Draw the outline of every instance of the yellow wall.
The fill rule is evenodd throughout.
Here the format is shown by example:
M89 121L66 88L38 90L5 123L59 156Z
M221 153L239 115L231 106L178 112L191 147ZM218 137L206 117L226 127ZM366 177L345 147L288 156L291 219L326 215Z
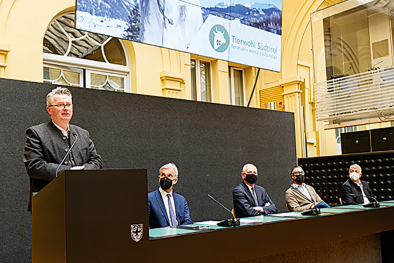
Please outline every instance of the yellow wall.
M295 120L297 151L298 157L336 154L334 131L323 131L323 123L315 122L314 108L313 71L311 47L310 18L310 13L340 1L290 0L283 0L282 67L279 73L265 70L261 70L258 82L251 103L251 107L262 107L261 102L260 91L268 88L281 87L286 111L294 112ZM41 82L43 78L43 55L42 50L43 38L47 28L55 17L63 13L74 9L75 0L58 0L54 1L44 0L1 0L0 5L0 77ZM191 89L190 60L193 56L189 54L128 41L124 41L130 63L130 89L133 93L180 98L185 99L191 99ZM213 103L230 104L229 73L229 65L244 68L246 88L246 99L248 103L257 75L257 69L242 65L233 65L225 61L203 58L211 61L212 73L212 87Z
M0 43L8 45L10 48L7 58L5 72L5 77L7 78L42 82L43 74L43 58L42 45L44 34L52 19L59 13L75 5L75 0L49 1L39 0L35 1L25 0L2 0L0 6Z
M284 90L283 94L286 111L294 112L296 135L297 157L308 157L330 155L336 154L335 131L324 131L324 123L317 123L315 117L313 68L310 19L310 13L341 1L317 1L311 0L303 1L283 0L282 65L281 72L279 73L264 71L264 83L258 88L262 90L278 86L282 86Z

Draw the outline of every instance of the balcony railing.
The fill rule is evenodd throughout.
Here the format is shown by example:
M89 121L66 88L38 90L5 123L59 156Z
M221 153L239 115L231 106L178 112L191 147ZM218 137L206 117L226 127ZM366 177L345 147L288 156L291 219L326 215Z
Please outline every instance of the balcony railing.
M334 79L328 81L315 84L316 114L317 121L328 121L330 128L354 125L356 121L358 125L382 121L394 120L394 67L386 67L388 68L372 70L367 72Z

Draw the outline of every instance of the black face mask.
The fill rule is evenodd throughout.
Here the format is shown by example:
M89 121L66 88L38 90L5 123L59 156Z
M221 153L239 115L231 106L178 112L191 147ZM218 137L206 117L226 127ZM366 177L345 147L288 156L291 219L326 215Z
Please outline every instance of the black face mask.
M255 184L257 180L258 176L254 174L250 173L252 174L245 174L246 176L245 180L249 183L251 184Z
M296 177L295 181L298 183L303 183L305 180L305 175L303 174L297 174L295 175Z
M163 190L167 190L171 188L173 183L172 180L167 177L164 177L160 179L160 185Z

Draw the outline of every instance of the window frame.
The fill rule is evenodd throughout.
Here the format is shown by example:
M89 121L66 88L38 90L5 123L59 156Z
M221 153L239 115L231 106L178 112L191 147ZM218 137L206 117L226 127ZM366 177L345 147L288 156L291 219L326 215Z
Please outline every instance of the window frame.
M43 52L43 68L45 67L61 69L66 69L70 71L81 72L80 79L82 76L81 87L90 88L90 73L98 73L98 74L111 76L120 77L124 78L124 93L131 93L131 82L130 59L127 48L122 40L118 39L119 42L124 53L126 65L113 64L108 62L104 62L78 58L48 53ZM49 25L51 24L59 18L70 13L71 12L66 12L68 13L63 13L56 17L51 21ZM108 38L106 42L110 41L113 38ZM44 82L44 75L43 80Z
M229 66L229 73L230 71L229 78L230 94L229 102L230 100L230 105L247 107L246 96L246 86L245 73L245 69L240 67L233 66ZM234 77L234 70L238 70L242 72L242 85L243 101L243 105L236 105L235 102L235 96Z
M195 82L196 89L196 101L208 102L212 103L214 100L213 90L212 73L212 61L207 59L204 59L193 57L190 58L191 62L193 59L195 62L195 67L196 77L195 75L196 83ZM209 82L210 88L210 101L202 101L201 98L201 79L200 66L201 62L205 63L209 63L209 70L210 78ZM192 94L191 98L191 100L193 96Z
M83 87L84 83L84 70L80 68L63 66L58 64L45 63L44 61L43 66L44 69L46 67L49 68L63 70L65 70L79 73L79 81L80 85L79 86L75 86L71 85L69 86L78 87ZM55 80L48 80L43 77L43 81L47 82L51 82ZM52 84L54 84L53 82Z

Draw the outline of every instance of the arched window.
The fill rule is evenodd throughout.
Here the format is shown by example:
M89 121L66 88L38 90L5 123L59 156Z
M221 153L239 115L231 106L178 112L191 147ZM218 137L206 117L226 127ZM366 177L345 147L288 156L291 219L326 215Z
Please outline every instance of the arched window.
M130 92L129 78L130 72L126 55L122 44L118 39L106 36L74 29L75 13L69 13L55 19L48 28L45 34L43 44L43 57L44 61L43 76L43 82L48 83L90 88L123 92Z

